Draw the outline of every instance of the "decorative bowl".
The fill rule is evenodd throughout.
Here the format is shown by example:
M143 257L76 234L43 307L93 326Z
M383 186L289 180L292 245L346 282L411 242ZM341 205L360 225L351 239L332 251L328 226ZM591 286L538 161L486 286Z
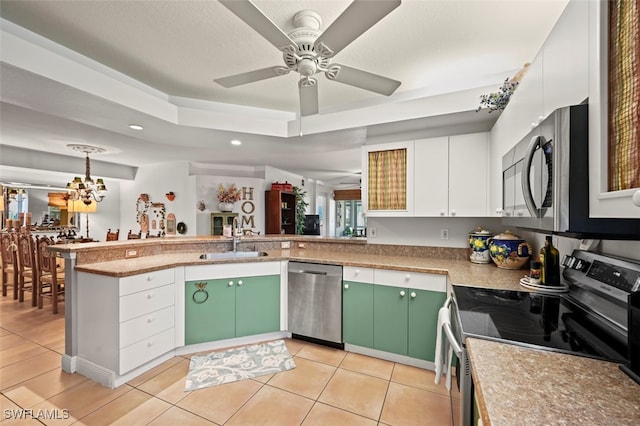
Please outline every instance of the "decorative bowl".
M532 252L530 244L508 230L503 233L497 235L490 239L489 244L489 248L490 256L497 267L505 269L519 269L526 265Z

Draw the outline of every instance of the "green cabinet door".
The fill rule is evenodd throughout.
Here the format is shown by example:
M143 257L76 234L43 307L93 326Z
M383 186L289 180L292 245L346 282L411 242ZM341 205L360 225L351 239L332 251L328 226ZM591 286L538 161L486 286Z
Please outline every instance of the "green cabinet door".
M408 330L408 355L411 357L431 361L435 361L435 351L438 311L443 305L447 294L440 292L409 289Z
M230 279L190 281L185 283L185 344L191 344L218 340L230 338L235 336L235 319L236 315L235 296L235 283L229 287Z
M403 355L407 355L408 347L408 299L409 297L407 289L381 285L374 285L374 348L380 350Z
M345 343L371 348L373 348L374 338L374 285L357 282L345 281L343 284L343 339Z
M236 308L235 325L236 323L235 334L237 337L280 331L280 275L272 275L270 276L246 277L236 279L236 297L235 304Z

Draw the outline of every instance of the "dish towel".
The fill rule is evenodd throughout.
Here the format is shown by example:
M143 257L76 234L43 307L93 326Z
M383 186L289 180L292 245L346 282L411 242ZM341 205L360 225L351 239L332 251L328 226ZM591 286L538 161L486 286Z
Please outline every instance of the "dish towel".
M435 362L435 383L439 385L443 373L446 373L446 383L445 383L447 390L451 390L451 361L453 353L453 349L447 340L444 330L445 324L450 324L449 309L445 307L441 307L438 314L436 337Z

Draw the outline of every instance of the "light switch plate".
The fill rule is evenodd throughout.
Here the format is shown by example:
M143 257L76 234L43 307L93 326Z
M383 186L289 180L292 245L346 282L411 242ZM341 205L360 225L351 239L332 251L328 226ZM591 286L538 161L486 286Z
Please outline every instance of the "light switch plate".
M138 257L138 251L135 249L126 249L125 254L125 258L129 258Z
M288 241L285 241L281 242L281 248L284 249L289 249L290 247L290 242Z

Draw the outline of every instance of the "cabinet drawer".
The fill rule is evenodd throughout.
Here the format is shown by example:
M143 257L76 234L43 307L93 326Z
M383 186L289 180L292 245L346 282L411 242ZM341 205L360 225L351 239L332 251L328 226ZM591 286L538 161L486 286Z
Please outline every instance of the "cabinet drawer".
M174 327L158 334L151 336L125 348L120 351L120 359L119 374L123 374L157 357L174 349Z
M374 275L374 283L397 287L405 287L423 290L446 292L446 275L422 273L418 272L408 272L388 270L382 270L376 269Z
M343 269L343 280L346 281L360 282L369 283L373 283L374 277L374 270L369 268L350 267L346 266Z
M174 305L166 308L143 315L120 324L120 341L119 348L121 349L163 331L174 327L175 319L175 314Z
M174 283L175 279L175 273L173 268L170 269L162 270L132 276L128 277L124 277L119 280L119 295L121 296L169 284Z
M126 321L139 316L162 309L163 308L174 305L175 294L174 285L167 285L162 287L154 288L128 295L120 298L120 322Z

